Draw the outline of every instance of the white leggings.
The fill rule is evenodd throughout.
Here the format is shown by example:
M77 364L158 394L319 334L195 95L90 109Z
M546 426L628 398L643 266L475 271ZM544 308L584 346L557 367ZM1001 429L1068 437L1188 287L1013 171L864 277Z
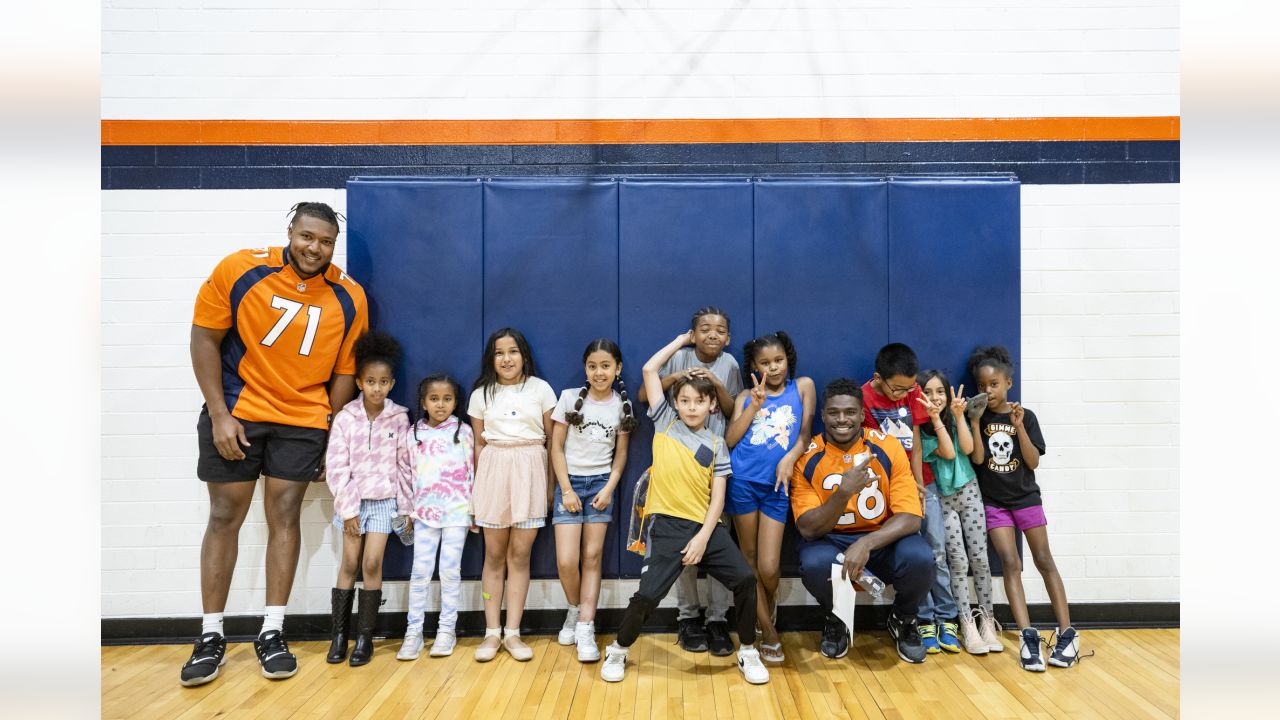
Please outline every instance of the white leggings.
M428 590L436 563L437 550L439 550L439 571L441 586L441 602L438 631L455 629L461 593L461 559L468 531L467 527L434 528L415 518L413 562L409 587L409 607L407 617L407 629L422 632Z

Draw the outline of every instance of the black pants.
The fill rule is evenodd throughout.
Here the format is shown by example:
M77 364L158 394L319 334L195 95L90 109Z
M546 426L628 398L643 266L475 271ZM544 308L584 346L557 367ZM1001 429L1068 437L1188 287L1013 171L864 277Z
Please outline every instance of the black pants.
M642 568L639 589L632 597L622 619L616 642L620 647L628 647L635 642L647 617L667 594L683 570L681 550L702 529L702 523L656 514L651 520L647 554ZM740 643L745 646L754 644L756 617L756 579L740 550L733 541L727 528L717 524L709 540L699 567L728 588L734 596Z

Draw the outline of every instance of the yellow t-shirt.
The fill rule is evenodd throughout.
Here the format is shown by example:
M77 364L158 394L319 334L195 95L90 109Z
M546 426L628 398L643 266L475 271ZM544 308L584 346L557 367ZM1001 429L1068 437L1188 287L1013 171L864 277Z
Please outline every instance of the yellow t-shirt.
M653 441L653 463L645 511L646 515L661 514L703 523L710 503L712 479L717 476L728 477L731 473L730 459L724 441L705 428L696 431L689 428L663 398L650 408L649 414L654 420L656 429Z

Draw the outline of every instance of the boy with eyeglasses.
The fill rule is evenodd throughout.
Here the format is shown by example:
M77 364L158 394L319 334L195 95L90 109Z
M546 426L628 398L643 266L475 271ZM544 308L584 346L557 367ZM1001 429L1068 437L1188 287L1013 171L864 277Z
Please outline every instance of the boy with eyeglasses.
M934 487L932 471L915 450L920 445L920 424L931 422L926 401L916 379L920 371L916 353L904 343L890 343L877 352L874 377L862 386L865 412L864 427L880 431L899 440L907 454L924 510L920 533L927 540L935 558L936 573L934 583L922 601L917 615L920 634L926 651L931 655L945 651L957 653L961 650L958 638L958 611L950 587L950 574L945 552L945 524L939 495Z

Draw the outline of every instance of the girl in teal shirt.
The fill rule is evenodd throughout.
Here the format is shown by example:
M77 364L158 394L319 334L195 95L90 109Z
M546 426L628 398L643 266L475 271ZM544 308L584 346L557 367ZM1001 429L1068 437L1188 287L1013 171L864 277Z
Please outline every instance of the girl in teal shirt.
M952 592L959 610L960 642L970 654L979 655L1003 650L993 612L992 582L987 549L986 522L982 499L968 455L973 449L973 439L965 417L966 400L957 396L940 370L925 370L918 377L933 422L920 425L922 460L930 464L942 504L945 528L945 544ZM972 568L978 604L970 616L967 610L970 606L968 574Z

